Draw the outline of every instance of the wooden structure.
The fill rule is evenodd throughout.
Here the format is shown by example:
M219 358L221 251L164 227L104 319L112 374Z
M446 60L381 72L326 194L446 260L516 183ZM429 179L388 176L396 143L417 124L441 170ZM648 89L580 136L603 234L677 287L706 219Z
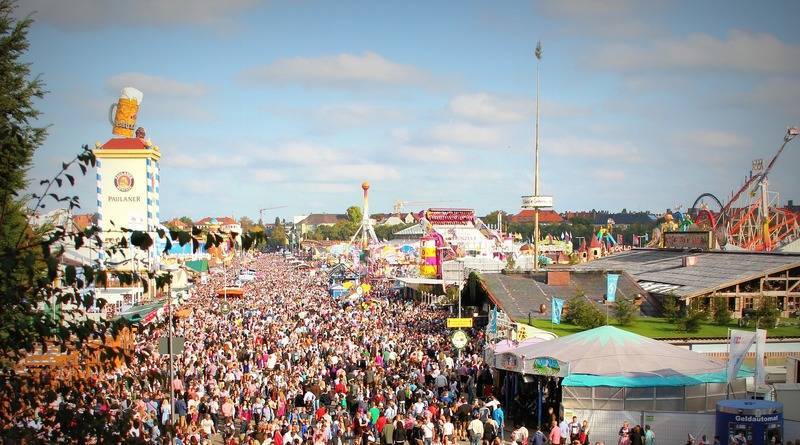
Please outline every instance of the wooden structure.
M741 317L743 311L759 307L759 300L764 297L774 297L783 317L788 317L800 309L800 254L733 251L713 251L703 252L663 249L634 249L577 266L575 270L614 271L624 271L634 277L640 287L653 295L679 297L686 305L699 300L703 305L710 307L715 296L725 298L735 318Z

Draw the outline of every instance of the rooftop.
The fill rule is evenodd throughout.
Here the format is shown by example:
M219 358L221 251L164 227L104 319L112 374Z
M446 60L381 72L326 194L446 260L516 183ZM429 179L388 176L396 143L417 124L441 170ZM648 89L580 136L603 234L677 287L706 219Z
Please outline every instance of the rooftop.
M737 252L722 251L700 252L692 252L680 250L648 249L633 249L573 267L578 271L624 271L636 279L641 287L652 293L671 294L681 297L691 297L707 293L770 274L793 268L800 267L800 254ZM685 257L696 257L696 264L686 267L682 266Z
M570 274L569 282L563 285L549 285L544 282L535 280L533 276L528 274L481 274L481 279L492 300L514 320L527 319L529 311L533 317L543 315L538 313L540 305L544 304L549 312L552 297L568 300L573 297L580 291L591 301L599 304L603 299L606 292L606 278L605 273L590 272L576 273L565 270L563 271ZM617 297L625 296L632 297L637 294L647 296L647 292L637 285L635 280L627 274L622 274L618 282Z

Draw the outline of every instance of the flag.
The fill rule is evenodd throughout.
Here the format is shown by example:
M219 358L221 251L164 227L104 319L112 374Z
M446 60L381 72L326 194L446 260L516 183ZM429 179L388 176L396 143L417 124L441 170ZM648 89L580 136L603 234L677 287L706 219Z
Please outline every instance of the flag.
M608 302L614 302L615 300L618 281L619 275L617 274L607 274L607 291L606 298Z
M564 303L563 299L556 298L552 298L551 309L552 314L551 315L551 322L554 324L560 324L561 318L561 314L563 307Z
M495 307L490 311L489 318L488 329L488 333L497 333L497 308Z
M730 341L727 370L728 383L733 383L735 380L746 354L755 341L756 334L752 332L736 330L730 330Z
M762 329L757 329L756 334L756 358L755 381L756 387L765 385L765 378L766 374L765 367L765 357L766 337L767 331Z

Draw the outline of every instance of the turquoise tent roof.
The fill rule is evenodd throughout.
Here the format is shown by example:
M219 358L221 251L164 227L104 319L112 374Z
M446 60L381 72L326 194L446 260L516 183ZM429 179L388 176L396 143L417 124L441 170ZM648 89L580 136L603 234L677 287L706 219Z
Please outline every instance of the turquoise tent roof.
M538 357L551 357L569 364L569 375L562 384L570 386L614 386L619 387L692 385L704 382L725 382L726 363L693 351L643 336L611 326L604 326L553 340L525 346L509 351L522 360L532 360Z

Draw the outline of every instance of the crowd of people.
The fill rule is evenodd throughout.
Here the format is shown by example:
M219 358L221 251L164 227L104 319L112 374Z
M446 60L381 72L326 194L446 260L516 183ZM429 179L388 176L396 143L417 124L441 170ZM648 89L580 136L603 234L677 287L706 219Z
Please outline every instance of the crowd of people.
M189 316L173 318L174 335L185 338L183 353L174 356L174 378L170 381L167 354L159 354L157 338L165 336L169 325L165 317L138 330L133 359L128 365L99 370L81 379L70 378L63 369L33 370L23 377L9 373L3 376L0 419L5 440L88 443L168 443L170 435L180 444L336 445L375 444L447 445L460 440L498 444L504 437L505 417L498 401L492 397L491 370L480 359L480 334L458 355L449 342L444 321L447 312L399 298L390 287L375 283L368 297L345 305L329 296L325 273L295 270L278 254L256 254L235 265L255 270L256 279L244 284L244 298L223 300L216 295L225 275L211 275L205 284L198 284L181 308ZM170 387L174 393L174 405L170 407Z

